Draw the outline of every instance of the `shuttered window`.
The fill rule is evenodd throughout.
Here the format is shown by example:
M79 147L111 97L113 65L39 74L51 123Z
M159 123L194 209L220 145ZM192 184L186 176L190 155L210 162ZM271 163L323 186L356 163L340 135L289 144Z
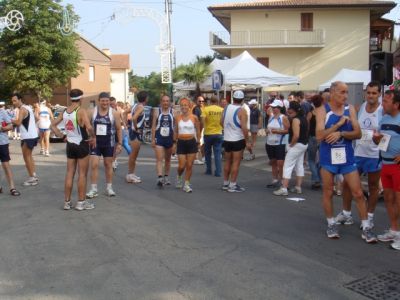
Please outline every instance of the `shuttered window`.
M312 31L313 29L313 13L301 13L301 31Z

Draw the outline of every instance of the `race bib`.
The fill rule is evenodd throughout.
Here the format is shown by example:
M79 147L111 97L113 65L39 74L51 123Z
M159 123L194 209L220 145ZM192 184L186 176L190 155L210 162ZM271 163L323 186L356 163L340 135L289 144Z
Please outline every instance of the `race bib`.
M107 135L107 125L103 124L97 124L96 129L96 135L100 136L104 136Z
M162 127L161 126L160 131L161 136L166 137L168 137L170 134L170 128L168 127Z
M331 157L332 163L333 165L338 164L344 164L347 162L346 155L345 147L342 147L338 148L331 148Z
M372 142L373 132L372 130L363 129L361 130L362 132L362 136L360 140L361 144L370 144Z
M280 136L275 134L269 134L267 137L267 143L270 145L278 145L280 140Z
M388 148L391 137L390 135L384 134L383 135L383 136L379 144L378 145L378 149L384 152L386 152Z

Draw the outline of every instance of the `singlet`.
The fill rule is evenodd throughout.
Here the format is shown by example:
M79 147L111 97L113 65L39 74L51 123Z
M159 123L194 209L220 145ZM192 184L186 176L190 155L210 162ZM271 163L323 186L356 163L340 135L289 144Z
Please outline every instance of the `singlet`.
M92 119L93 126L96 136L96 147L115 147L115 123L113 113L113 109L109 108L107 113L104 115L100 115L97 107L94 108Z
M75 110L70 113L67 112L67 108L63 113L63 118L65 125L65 129L67 136L67 140L69 143L73 143L79 145L83 140L87 140L87 133L85 128L80 126L79 125L77 119L77 113L80 108L81 107L77 107Z
M269 131L272 129L276 129L283 130L284 128L283 120L283 116L284 115L280 114L277 119L274 115L270 115L267 126L267 130ZM285 138L286 134L276 134L268 133L266 141L267 146L268 145L277 145L286 144L287 142Z
M251 108L250 111L250 124L253 125L258 125L259 121L260 114L260 110L257 108Z
M195 119L194 115L190 114L188 120L184 121L181 115L177 117L178 133L178 138L181 139L190 139L195 137L196 135Z
M224 141L235 142L235 141L239 141L245 139L244 135L243 134L238 115L239 112L242 107L237 105L229 104L225 109L223 115L224 138Z
M250 108L245 102L242 106L245 110L247 114L247 127L249 131L250 129L250 114L251 116Z
M303 115L302 117L296 116L295 118L299 119L300 123L299 136L297 142L297 143L301 143L305 145L309 144L308 143L308 126L306 118ZM291 142L293 136L292 123L289 129L289 142Z
M28 113L28 114L22 121L21 125L19 126L20 130L21 138L21 140L38 138L37 128L36 127L34 114L31 107L27 105L22 105L22 107L26 109Z
M390 136L388 147L386 151L381 151L382 163L385 164L394 164L393 158L397 155L399 155L400 151L400 112L394 117L390 116L392 115L385 114L382 118L380 125L380 133Z
M39 113L39 118L38 125L39 129L49 129L51 124L49 108L48 110L47 106L41 105L40 104Z
M320 165L353 165L355 162L354 155L354 151L351 140L340 138L337 142L333 144L329 144L325 141L321 141L320 146ZM337 115L332 112L329 104L325 104L326 115L325 120L325 129L330 128L338 122L342 116L342 115ZM353 130L352 124L349 120L336 131L341 132L339 131L349 132ZM343 115L350 117L349 105L345 105Z
M133 120L132 120L137 108L139 107L139 105L143 106L143 105L139 103L140 104L136 104L132 107L131 114L132 119L130 120L131 130L134 131L143 129L144 127L145 116L144 111L143 111L141 115L138 116L137 121L137 129L135 129L133 124Z
M374 131L379 129L379 124L382 119L383 114L383 110L381 105L372 113L368 113L366 110L366 101L361 106L358 115L358 120L362 133L361 139L355 141L355 156L374 158L379 158L379 151L378 146L374 143L372 139Z
M173 137L174 119L173 112L172 108L169 109L167 113L163 113L161 108L159 108L159 114L157 120L156 128L155 133L155 137L157 140L164 139L172 139Z

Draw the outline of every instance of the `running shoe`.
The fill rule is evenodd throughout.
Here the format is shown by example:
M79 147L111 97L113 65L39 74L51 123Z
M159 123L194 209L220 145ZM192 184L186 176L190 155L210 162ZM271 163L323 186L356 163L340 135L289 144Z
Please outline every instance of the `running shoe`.
M34 177L32 177L28 179L24 182L23 181L23 186L34 186L38 185L38 179Z
M86 195L86 197L90 199L94 198L98 196L98 191L95 189L91 189Z
M361 237L368 243L376 243L378 240L376 234L372 232L372 230L368 227L367 227L363 229Z
M400 250L400 238L398 239L393 243L391 245L392 248L396 250Z
M195 161L194 159L194 165L204 165L204 161L196 159Z
M50 155L49 151L45 151L44 155L47 157L51 156Z
M176 161L178 160L178 156L175 154L171 156L171 160Z
M288 196L288 192L286 188L281 187L281 188L273 192L274 195L281 196Z
M79 201L76 203L75 210L81 211L84 210L90 210L95 208L94 204L86 200L82 201Z
M351 215L350 216L346 216L342 211L336 216L335 220L337 225L343 224L344 225L351 225L355 222L354 221Z
M177 176L176 179L175 187L180 189L181 188L183 187L183 181L181 176Z
M236 184L235 186L229 186L227 190L227 192L236 193L240 193L245 191L245 189Z
M295 187L290 188L289 192L290 191L292 193L302 194L302 190L301 187L293 186Z
M265 186L268 188L278 188L280 184L278 180L273 180L273 181Z
M191 184L185 184L183 187L183 191L187 193L191 193L193 191L190 185Z
M41 155L45 154L45 150L43 149L41 149L40 152Z
M116 194L112 188L107 188L106 190L106 194L108 197L112 197L116 196Z
M171 181L170 181L168 176L164 176L163 180L163 184L167 186L171 185Z
M227 184L223 184L222 186L222 190L227 191L229 188L229 183Z
M156 183L157 187L162 188L163 186L163 178L161 177L159 178L158 178Z
M126 177L126 182L129 183L140 183L141 181L140 177L137 176L133 174L127 174Z
M329 225L328 226L328 227L326 231L328 238L332 239L336 239L340 238L339 232L338 228L336 224L331 224Z
M395 231L391 229L387 230L385 230L383 234L377 236L378 240L382 242L390 242L395 241L397 237L400 237L400 233Z
M71 201L64 201L64 204L63 209L66 210L70 210L72 208L71 203Z

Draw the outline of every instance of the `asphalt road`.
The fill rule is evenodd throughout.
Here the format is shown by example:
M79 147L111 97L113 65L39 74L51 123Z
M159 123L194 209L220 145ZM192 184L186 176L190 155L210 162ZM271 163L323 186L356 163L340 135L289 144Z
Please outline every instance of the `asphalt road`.
M325 234L326 224L320 203L321 192L310 191L306 180L303 196L307 200L297 203L275 196L264 185L271 179L262 143L258 144L256 160L242 163L238 182L247 189L243 194L226 193L220 190L222 179L204 174L204 166L195 166L192 182L194 193L187 194L172 187L157 189L153 150L149 145L143 146L136 172L144 182L140 184L127 184L124 180L127 169L127 156L123 154L113 182L117 197L109 198L102 194L95 199L96 210L82 212L62 210L63 198L63 183L66 165L63 144L53 144L52 156L47 158L39 155L39 149L34 150L40 184L35 187L22 187L26 175L18 143L12 140L11 153L15 180L22 194L19 198L10 196L3 176L2 183L5 191L0 196L0 232L1 241L0 264L0 299L248 299L367 299L343 286L348 283L373 273L399 270L399 253L383 243L369 245L361 240L358 224L341 228L341 240L329 240ZM379 203L376 213L376 230L380 233L388 224L383 204ZM103 171L100 167L99 192L105 191ZM336 210L339 211L341 199L335 198ZM176 174L175 163L171 178Z

